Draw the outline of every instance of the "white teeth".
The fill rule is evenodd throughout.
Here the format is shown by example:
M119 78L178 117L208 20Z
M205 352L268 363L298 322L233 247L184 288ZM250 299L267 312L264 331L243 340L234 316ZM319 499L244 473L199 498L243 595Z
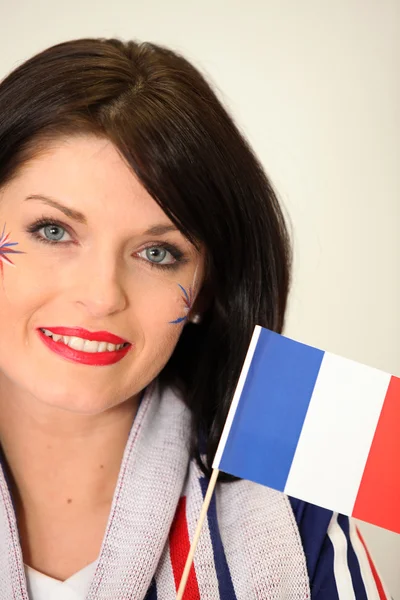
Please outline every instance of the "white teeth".
M85 343L85 342L86 341L81 338L73 336L71 336L68 342L63 342L67 345L72 348L76 350L83 351Z
M86 341L85 339L83 348L82 348L84 352L94 353L98 352L99 344L100 346L99 342L87 340Z
M63 336L55 334L48 330L42 329L43 333L47 336L52 338L55 342L59 342L63 343L76 350L92 353L111 351L115 351L123 348L124 344L116 345L102 341L100 342L88 340L74 336Z

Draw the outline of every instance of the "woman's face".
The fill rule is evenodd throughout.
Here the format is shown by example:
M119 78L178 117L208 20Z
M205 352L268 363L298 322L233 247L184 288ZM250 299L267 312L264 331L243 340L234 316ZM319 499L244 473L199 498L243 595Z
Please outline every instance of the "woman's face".
M176 228L144 188L110 142L90 136L63 139L22 168L18 176L0 192L0 390L9 397L35 399L50 405L88 414L95 414L117 405L139 393L162 369L172 354L203 280L204 256Z

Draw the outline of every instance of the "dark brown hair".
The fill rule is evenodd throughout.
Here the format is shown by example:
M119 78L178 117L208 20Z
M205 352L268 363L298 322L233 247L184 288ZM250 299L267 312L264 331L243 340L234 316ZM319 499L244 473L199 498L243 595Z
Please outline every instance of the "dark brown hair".
M49 48L26 61L8 75L0 84L0 187L10 181L24 164L60 137L77 134L92 134L110 139L157 203L190 241L204 244L207 254L209 302L200 324L186 324L172 357L160 375L160 381L183 389L185 400L193 414L192 452L200 462L199 435L203 440L207 458L204 470L211 464L254 327L259 324L278 332L282 331L290 281L291 256L289 235L281 208L271 185L255 155L201 73L179 54L155 44L121 40L88 38L68 41Z

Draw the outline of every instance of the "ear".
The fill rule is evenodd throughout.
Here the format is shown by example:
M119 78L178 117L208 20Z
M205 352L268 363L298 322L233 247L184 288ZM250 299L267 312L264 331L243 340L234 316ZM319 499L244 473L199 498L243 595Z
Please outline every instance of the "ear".
M208 282L205 282L197 296L195 301L189 313L189 318L195 314L203 315L206 310L208 309L211 304L214 294L212 287Z

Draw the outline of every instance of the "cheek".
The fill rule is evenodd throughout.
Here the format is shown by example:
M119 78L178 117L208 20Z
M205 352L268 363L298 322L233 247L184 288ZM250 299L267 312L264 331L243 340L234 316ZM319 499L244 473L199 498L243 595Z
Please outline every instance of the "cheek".
M182 282L178 281L155 281L151 283L147 280L146 285L140 286L138 281L136 281L135 289L132 289L130 293L131 303L133 311L137 316L140 323L145 324L146 329L160 328L160 331L167 332L172 337L177 335L186 321L194 299L194 295L192 289L191 284L184 280L187 278L181 278Z
M5 265L3 269L3 275L0 284L0 323L6 325L11 316L15 319L21 318L25 315L27 316L43 304L43 303L51 294L55 284L54 278L46 275L50 275L45 269L40 267L39 261L30 260L28 256L24 255L15 262L15 266Z
M132 297L132 318L133 330L142 332L138 340L140 349L139 353L145 359L152 363L152 367L159 369L166 363L173 351L178 341L186 321L190 306L187 299L191 300L188 284L178 284L174 282L158 282L153 286L149 285L142 289L142 294L137 287L136 292Z
M151 362L155 371L159 371L166 363L173 352L181 334L183 325L179 326L169 325L168 323L161 326L149 326L146 332L145 339L144 356L148 360L151 355Z

